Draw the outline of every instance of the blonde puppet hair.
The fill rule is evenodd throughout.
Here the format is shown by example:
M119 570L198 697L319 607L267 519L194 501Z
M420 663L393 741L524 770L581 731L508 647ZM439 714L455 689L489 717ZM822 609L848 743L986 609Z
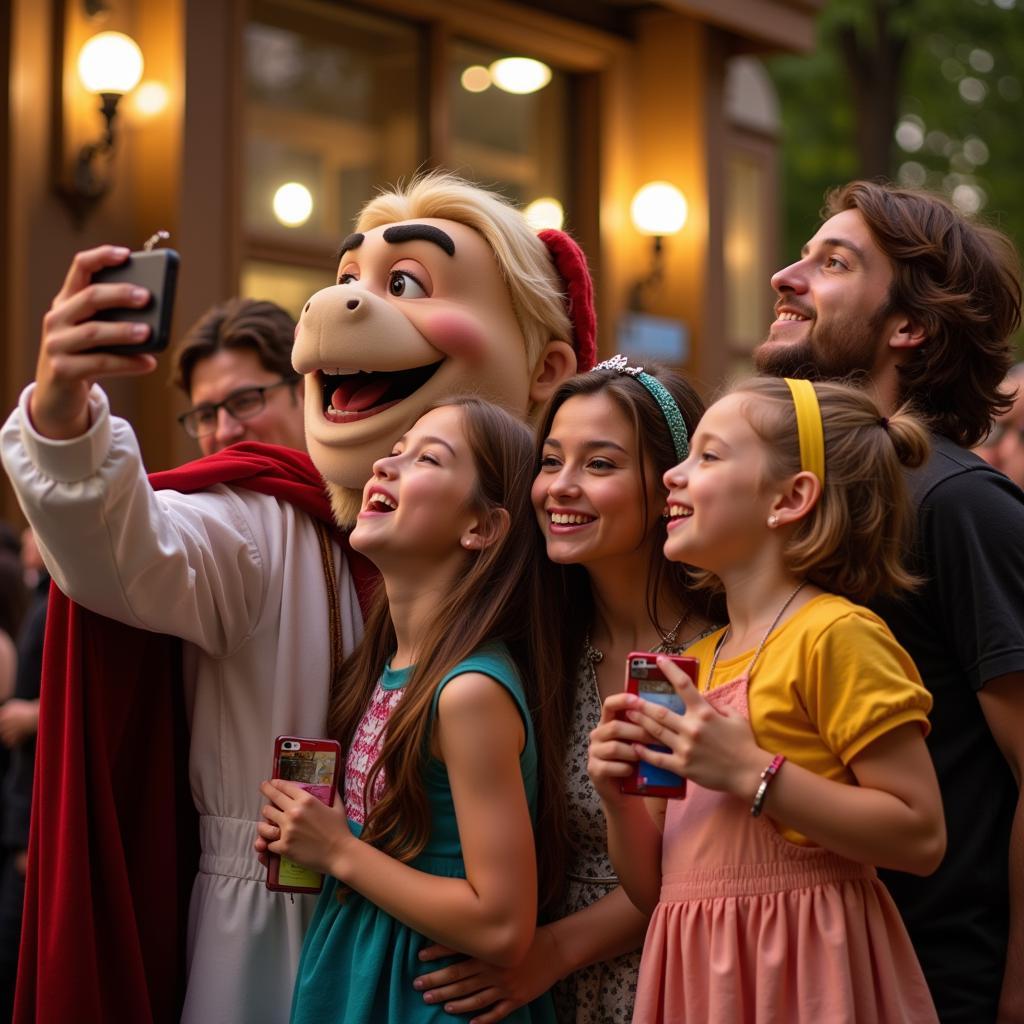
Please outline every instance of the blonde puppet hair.
M516 317L524 337L529 364L533 367L548 341L555 339L572 344L573 332L566 309L566 297L549 251L520 212L500 195L473 185L456 175L446 172L428 172L377 196L364 205L356 225L356 231L363 232L391 223L424 218L446 219L464 224L479 232L493 251L501 274L508 288Z

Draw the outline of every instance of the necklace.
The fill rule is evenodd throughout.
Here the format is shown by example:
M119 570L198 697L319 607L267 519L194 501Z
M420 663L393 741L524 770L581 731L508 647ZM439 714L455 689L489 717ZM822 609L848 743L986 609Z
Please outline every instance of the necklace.
M769 637L790 605L806 584L807 580L803 580L786 599L762 637L750 661L739 678L748 681ZM709 691L722 647L730 632L731 625L727 625L715 647L706 682L703 692Z
M662 653L677 654L696 639L701 637L695 637L682 644L676 643L679 630L688 619L690 613L686 612L677 621L669 632L662 634L659 628L658 632L660 639L657 645L648 650L652 653ZM603 660L604 652L592 645L588 629L584 638L584 653L585 657L592 667Z

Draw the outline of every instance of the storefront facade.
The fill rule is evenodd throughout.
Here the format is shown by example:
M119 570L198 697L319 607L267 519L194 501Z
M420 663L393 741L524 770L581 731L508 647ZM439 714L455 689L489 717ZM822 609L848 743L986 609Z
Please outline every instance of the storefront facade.
M673 0L656 4L562 0L532 4L473 0L110 0L15 0L5 8L9 89L0 116L6 153L0 235L4 251L0 298L6 338L2 358L2 398L7 409L33 372L40 321L74 251L107 240L138 247L156 228L168 230L182 258L175 322L177 334L211 304L238 293L269 297L295 310L307 295L333 280L335 251L359 207L377 187L432 167L447 167L500 189L520 204L556 199L568 228L588 252L598 287L600 350L612 354L626 337L685 369L709 389L742 363L771 309L766 281L775 257L777 113L756 54L810 49L820 0ZM133 36L145 59L142 83L119 102L113 153L95 164L109 187L99 200L74 207L57 192L83 139L102 128L95 102L78 83L74 59L86 38L110 28ZM110 387L116 409L136 422L149 468L164 468L195 454L172 420L183 405L160 371L150 379ZM651 238L638 232L629 212L634 193L648 181L670 181L685 197L687 216L677 233L664 238L656 269ZM506 56L530 57L551 71L546 85L525 94L498 85L494 62ZM8 489L0 515L15 515Z

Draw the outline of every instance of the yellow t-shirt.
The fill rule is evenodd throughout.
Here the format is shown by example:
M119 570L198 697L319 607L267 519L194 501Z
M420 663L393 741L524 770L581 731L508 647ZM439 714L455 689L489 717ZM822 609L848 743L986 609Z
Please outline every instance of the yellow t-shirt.
M828 779L856 785L849 762L879 737L907 722L920 721L925 736L930 728L926 717L933 703L909 654L899 645L884 622L870 610L831 593L816 596L772 632L753 671L748 690L750 720L757 743ZM692 645L685 653L700 659L699 688L704 691L715 647L722 634L720 630ZM736 678L746 670L754 650L729 659L719 658L712 683L715 688ZM781 827L782 834L792 841L808 845L809 841L799 833Z

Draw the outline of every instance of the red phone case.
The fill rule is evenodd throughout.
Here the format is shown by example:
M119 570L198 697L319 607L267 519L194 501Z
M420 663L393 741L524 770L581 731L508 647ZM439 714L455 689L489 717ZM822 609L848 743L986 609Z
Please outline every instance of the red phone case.
M667 657L685 672L695 684L698 678L699 660L690 656L666 655L640 651L631 653L627 656L625 690L649 700L666 705L678 713L685 713L685 707L655 662L658 657ZM668 771L641 761L632 775L623 781L620 788L623 794L674 799L686 797L686 779ZM670 692L657 692L667 684ZM654 745L652 749L667 750L664 746Z
M330 739L316 739L293 736L280 736L275 739L272 777L295 782L329 806L333 805L341 762L341 748L337 741ZM319 873L309 870L275 854L268 854L266 887L272 891L316 894L322 890L323 878Z

